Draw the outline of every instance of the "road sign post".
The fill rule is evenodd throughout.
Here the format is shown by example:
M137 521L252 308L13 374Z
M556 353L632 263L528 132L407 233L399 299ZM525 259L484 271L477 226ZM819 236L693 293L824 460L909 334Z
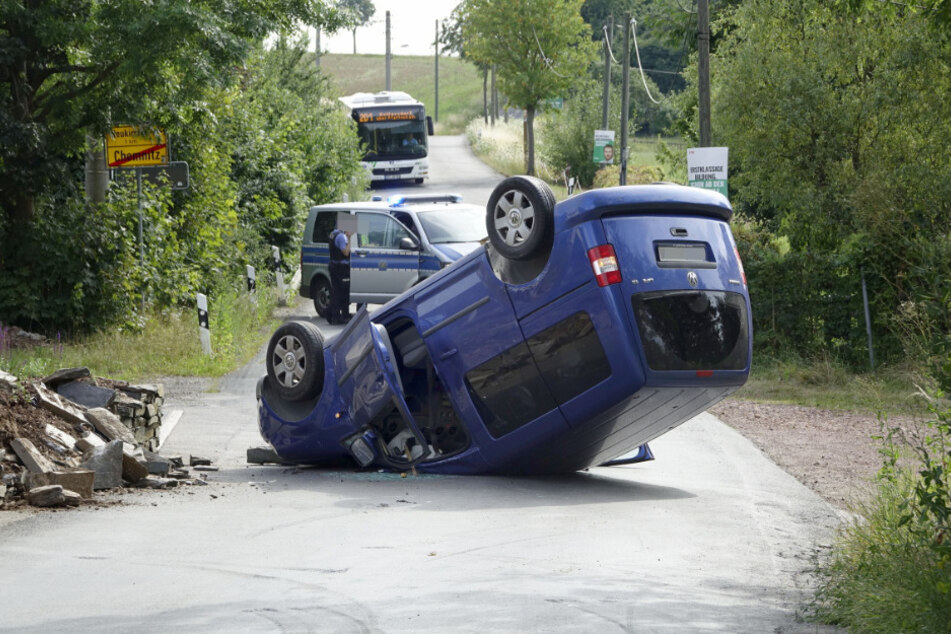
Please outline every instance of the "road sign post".
M152 127L127 125L120 125L112 128L105 138L107 168L116 169L135 169L137 192L139 262L140 266L144 266L143 207L142 182L144 167L169 166L169 152L167 136L164 130ZM143 288L142 297L142 308L144 313L145 301L145 292Z

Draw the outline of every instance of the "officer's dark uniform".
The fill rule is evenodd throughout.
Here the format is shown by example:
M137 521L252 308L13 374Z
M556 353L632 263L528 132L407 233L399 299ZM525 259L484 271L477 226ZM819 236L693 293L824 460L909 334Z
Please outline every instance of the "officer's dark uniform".
M336 244L334 239L342 232L336 230L330 234L329 244L330 258L329 269L331 284L331 292L327 320L329 324L345 323L349 319L350 269L350 260Z

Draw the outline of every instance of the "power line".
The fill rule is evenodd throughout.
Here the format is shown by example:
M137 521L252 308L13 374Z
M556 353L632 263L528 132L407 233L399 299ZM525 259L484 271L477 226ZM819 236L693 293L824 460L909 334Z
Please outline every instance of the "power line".
M563 78L568 78L567 76L559 73L555 70L553 65L550 59L545 54L540 44L537 34L533 24L532 29L538 49L543 60L548 67L551 72L557 76Z
M634 47L639 70L643 85L648 96L651 102L659 105L661 102L655 99L651 94L649 89L641 62L637 40L636 29L636 19L632 17L631 20L630 26L633 38Z

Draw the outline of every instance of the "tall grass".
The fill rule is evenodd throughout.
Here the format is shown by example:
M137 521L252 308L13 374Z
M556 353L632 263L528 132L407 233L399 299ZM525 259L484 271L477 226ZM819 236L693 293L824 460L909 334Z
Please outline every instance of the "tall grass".
M823 569L824 581L814 606L814 616L819 621L846 626L852 631L891 634L902 632L951 632L951 595L940 590L942 580L947 583L948 571L942 569L941 561L932 550L918 540L901 521L900 507L905 503L911 485L911 476L906 474L901 483L881 482L876 497L858 511L860 517L845 528L836 543L830 560Z
M439 57L439 74L438 117L436 123L436 133L448 135L461 134L468 122L482 113L482 78L474 65L454 57ZM377 92L385 89L385 56L329 54L321 57L321 67L331 78L338 97L358 92ZM412 56L393 56L390 63L391 87L393 91L404 91L423 102L429 115L434 117L436 100L435 63L434 57Z
M466 137L475 155L498 172L508 175L525 173L525 164L522 120L497 121L495 125L486 124L481 117L470 121L465 130ZM630 140L631 153L628 168L628 184L658 181L664 174L658 163L658 153L661 145L672 141L656 137ZM567 194L564 174L541 161L542 152L537 150L546 142L542 133L543 125L536 125L536 174L553 186L558 199L564 198ZM619 166L602 167L595 179L595 187L618 185Z
M220 376L248 362L260 348L280 322L274 315L278 299L273 288L258 289L254 302L247 293L232 292L222 296L209 298L209 320L212 354L205 355L200 344L197 310L193 308L170 311L152 315L138 332L115 330L94 334L75 341L56 341L35 347L12 348L8 336L5 345L0 337L0 369L24 379L38 378L64 367L88 367L94 375L133 381L168 375L193 376Z

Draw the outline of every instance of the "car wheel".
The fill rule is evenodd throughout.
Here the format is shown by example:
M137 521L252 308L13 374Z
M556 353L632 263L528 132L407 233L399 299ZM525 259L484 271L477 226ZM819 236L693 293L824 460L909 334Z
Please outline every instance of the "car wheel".
M300 401L314 398L322 389L324 380L323 339L317 327L308 322L290 321L279 327L272 336L268 345L266 358L267 374L275 389L283 399L291 401Z
M323 277L316 277L312 285L312 296L315 309L318 315L322 317L326 317L329 311L330 295L330 285L328 280Z
M415 183L420 185L423 184L424 180L423 178L416 178L415 181Z
M539 179L528 176L514 176L504 180L494 189L487 206L486 227L491 244L500 254L509 259L524 260L542 255L550 248L553 234L554 196L547 184Z

